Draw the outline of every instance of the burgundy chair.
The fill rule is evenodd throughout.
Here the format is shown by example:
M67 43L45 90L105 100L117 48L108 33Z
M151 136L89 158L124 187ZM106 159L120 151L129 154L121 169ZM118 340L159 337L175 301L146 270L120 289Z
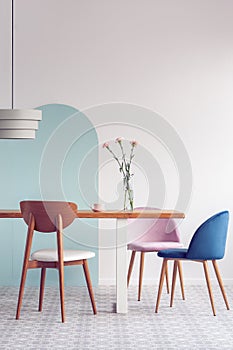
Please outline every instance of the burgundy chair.
M94 257L94 253L89 251L75 250L63 250L63 229L70 225L76 217L77 205L74 203L58 201L22 201L20 204L22 215L28 227L24 258L21 281L19 292L16 319L19 319L23 296L25 283L28 269L41 268L41 273L39 307L38 311L42 311L42 305L43 301L46 271L47 268L54 268L58 270L59 274L60 294L61 314L62 322L65 322L64 291L64 266L82 265L91 301L94 314L97 313L91 281L89 272L87 259ZM34 232L35 231L46 233L56 232L57 240L57 249L43 249L36 251L31 254L31 249Z
M158 252L161 250L175 248L179 248L184 247L180 241L179 233L174 220L172 219L141 219L129 219L128 232L128 238L136 237L137 238L128 244L128 250L132 251L128 272L128 276L127 280L128 286L129 284L131 275L134 263L136 252L140 252L139 288L138 286L138 302L141 298L142 282L143 277L144 265L145 253L154 252ZM182 295L183 299L185 299L184 293L182 271L182 267L180 261L178 264L178 268L180 279ZM168 269L166 267L165 275L166 277L167 293L169 293ZM158 208L146 207L139 207L134 210L154 210Z

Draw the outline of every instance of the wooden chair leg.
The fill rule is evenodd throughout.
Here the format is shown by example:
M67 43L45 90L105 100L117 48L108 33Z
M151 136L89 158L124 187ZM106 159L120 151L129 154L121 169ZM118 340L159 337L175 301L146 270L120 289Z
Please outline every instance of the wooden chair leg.
M18 299L17 309L16 316L17 321L20 317L20 314L22 303L24 291L25 284L27 273L27 266L24 266L23 268L21 280L19 292Z
M140 265L139 280L138 295L138 301L140 301L141 297L142 283L143 275L144 267L144 263L145 253L143 252L141 252L140 257Z
M204 262L203 260L203 265L206 279L209 295L212 308L213 312L213 315L216 316L215 308L214 305L213 296L210 280L208 269L208 265L206 259Z
M174 299L175 286L177 273L178 261L176 260L174 260L173 272L172 281L171 299L170 300L170 307L172 307Z
M91 280L89 271L88 264L87 260L84 260L83 265L84 272L88 289L92 305L94 315L95 314L97 314L96 304L95 303L94 294L93 292Z
M178 262L178 269L180 281L181 291L182 295L182 299L185 300L184 285L183 280L183 276L182 265L180 260L176 261Z
M220 273L218 267L216 260L212 260L212 262L215 272L220 288L223 296L223 298L225 302L227 310L229 310L230 309L227 298L224 287Z
M20 312L22 304L23 297L25 284L27 273L31 248L33 235L35 222L34 217L30 214L28 230L26 243L25 250L23 266L22 271L20 287L19 291L17 308L16 315L16 319L18 320L20 316Z
M61 315L62 321L64 324L65 320L65 307L64 302L65 298L64 287L64 268L63 249L62 229L62 219L60 215L58 217L58 224L57 239L58 257L58 261L59 281L60 297L61 311Z
M129 286L130 279L134 263L134 262L136 251L132 251L130 262L128 271L127 280L127 286Z
M168 268L168 264L165 271L166 283L167 293L168 295L170 291L169 288L169 279Z
M43 300L44 294L45 281L46 275L46 268L42 268L41 271L40 288L39 302L39 306L38 311L42 311Z
M155 312L158 313L158 312L160 301L162 290L165 274L165 273L167 266L167 259L163 259L163 262L161 270L159 286L158 292L156 305Z
M65 309L64 302L65 298L64 287L64 266L59 266L59 284L60 296L61 312L62 321L64 324L65 320Z

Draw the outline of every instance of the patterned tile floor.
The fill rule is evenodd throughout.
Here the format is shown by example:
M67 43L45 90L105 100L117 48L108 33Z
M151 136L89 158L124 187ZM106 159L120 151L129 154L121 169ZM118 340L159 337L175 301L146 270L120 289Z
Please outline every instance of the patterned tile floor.
M182 301L178 287L175 296L174 308L169 308L169 297L165 292L162 296L159 313L154 313L155 300L157 288L153 286L143 286L142 300L137 302L137 290L135 286L129 287L129 311L127 315L118 314L114 313L115 305L115 286L102 286L94 289L98 310L98 314L94 317L87 292L85 287L74 287L66 289L66 323L62 324L60 320L59 298L58 291L54 288L46 288L43 313L36 312L37 306L38 289L32 288L26 288L20 320L15 321L15 315L18 289L13 287L0 287L0 349L31 349L35 350L58 349L93 349L97 350L104 349L121 349L125 350L132 349L137 350L162 349L233 349L233 309L227 312L218 288L214 287L215 304L217 316L213 317L206 288L202 286L186 286L186 301ZM230 305L233 307L233 285L226 288Z

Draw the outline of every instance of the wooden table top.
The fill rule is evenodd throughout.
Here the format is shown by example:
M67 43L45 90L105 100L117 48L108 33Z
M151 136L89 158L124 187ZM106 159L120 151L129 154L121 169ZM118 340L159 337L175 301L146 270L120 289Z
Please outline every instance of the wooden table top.
M99 212L95 212L91 210L77 210L77 218L95 218L99 219L101 218L105 219L108 218L115 219L119 219L138 218L136 217L145 218L161 218L165 219L172 218L185 218L185 213L173 210L169 210L163 209L165 210L148 210L120 211L113 211L107 210ZM10 209L0 209L0 218L22 218L22 214L21 214L20 210Z

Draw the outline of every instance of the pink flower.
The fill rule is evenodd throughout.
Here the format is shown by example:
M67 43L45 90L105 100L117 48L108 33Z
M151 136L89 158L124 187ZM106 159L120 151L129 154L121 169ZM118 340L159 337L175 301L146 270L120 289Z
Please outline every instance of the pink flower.
M138 142L136 140L132 140L131 142L130 140L130 144L134 147L138 145Z
M117 143L121 143L123 139L123 137L119 137L117 138L116 138L115 142Z
M107 142L105 142L102 147L105 148L109 148L109 143Z

